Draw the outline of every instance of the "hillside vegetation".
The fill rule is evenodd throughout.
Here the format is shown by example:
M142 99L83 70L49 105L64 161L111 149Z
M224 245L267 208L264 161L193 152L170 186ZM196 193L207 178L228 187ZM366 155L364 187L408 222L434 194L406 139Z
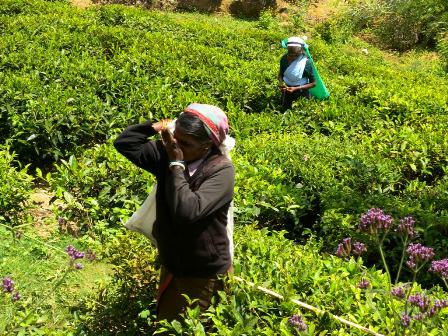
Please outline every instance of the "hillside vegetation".
M365 333L331 317L337 315L384 335L448 335L446 292L448 277L427 259L401 251L411 240L433 248L433 261L448 258L448 141L444 131L448 125L448 80L444 63L443 35L426 35L431 52L415 49L403 54L377 49L381 36L374 25L361 24L345 9L311 27L300 15L286 25L266 11L254 22L194 13L169 13L115 5L75 8L66 1L22 1L0 0L0 269L0 276L16 281L12 291L5 283L0 323L0 334L91 335L129 335L148 334L152 331L158 271L156 252L145 239L123 231L122 224L146 197L154 179L119 156L111 144L119 132L128 125L148 119L173 118L191 102L205 102L222 107L228 115L237 145L232 157L236 168L235 207L236 236L235 275L282 294L283 300L275 299L231 277L231 290L203 316L191 309L184 322L156 326L178 335L297 335L355 335ZM287 36L309 34L310 52L332 96L327 100L298 101L291 110L281 114L276 78L281 54L280 41ZM37 233L29 199L33 185L45 185L52 198L54 216L47 219L46 236ZM359 227L361 216L373 208L380 208L393 222L393 227ZM68 244L87 252L91 260L82 270L73 260L67 265L64 249ZM424 296L425 308L389 294L397 287L407 291L406 298ZM415 234L401 235L399 223L409 215L415 220ZM289 300L298 299L326 311L314 313ZM362 257L354 253L355 240L364 242L367 250ZM297 314L308 324L305 331L300 325L288 319ZM413 256L417 264L406 267L403 261ZM32 275L41 281L29 281Z

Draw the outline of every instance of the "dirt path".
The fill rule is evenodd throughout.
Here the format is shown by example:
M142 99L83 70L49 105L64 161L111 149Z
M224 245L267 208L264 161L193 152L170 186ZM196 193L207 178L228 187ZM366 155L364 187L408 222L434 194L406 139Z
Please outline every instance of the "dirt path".
M348 5L345 2L340 0L311 0L305 20L311 27L326 20L330 17L334 15Z
M30 198L32 203L33 208L31 209L30 213L33 218L33 225L36 230L36 234L42 237L48 237L51 233L57 226L52 210L52 206L50 203L50 201L53 196L48 190L36 188Z
M91 0L71 0L71 1L73 5L81 8L85 8L91 5L93 5L92 4Z

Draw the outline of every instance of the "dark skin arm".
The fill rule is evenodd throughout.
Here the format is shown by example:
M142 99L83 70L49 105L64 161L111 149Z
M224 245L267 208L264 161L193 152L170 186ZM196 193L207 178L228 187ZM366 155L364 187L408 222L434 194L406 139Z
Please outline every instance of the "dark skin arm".
M155 123L152 126L155 131L161 134L164 146L170 161L183 161L183 153L177 144L176 140L168 128L168 124L173 121L169 119L163 119ZM174 168L179 166L175 166Z
M298 90L303 90L313 88L316 84L316 82L314 81L301 86L295 87L285 87L284 90L290 93L294 92Z
M162 138L164 146L170 161L183 161L183 153L172 134L167 127L171 120L167 119L164 119L152 125L154 130L161 133ZM177 168L181 169L178 165L171 168L173 169Z

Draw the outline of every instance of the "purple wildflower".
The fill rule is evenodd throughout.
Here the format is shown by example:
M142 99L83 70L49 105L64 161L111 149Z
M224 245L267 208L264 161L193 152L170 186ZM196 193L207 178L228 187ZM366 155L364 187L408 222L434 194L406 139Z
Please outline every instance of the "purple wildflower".
M351 248L351 238L348 237L343 239L342 243L339 244L337 249L336 254L339 257L346 257L350 256Z
M416 269L418 264L424 262L430 261L434 256L434 253L433 248L424 246L419 243L414 244L412 242L408 247L406 251L409 255L409 259L407 260L406 265L410 268L415 270Z
M371 234L375 234L381 231L388 231L392 225L393 219L391 216L384 214L383 210L378 208L370 208L367 213L362 215L360 220L359 229L364 232L367 232Z
M362 289L366 289L370 286L370 282L366 279L362 278L360 282L358 284L358 288Z
M412 317L414 318L412 319L419 321L423 320L425 317L426 316L422 313L418 313Z
M406 314L402 316L401 321L402 326L407 327L410 325L411 319L409 315Z
M416 237L416 233L414 229L415 221L412 217L408 216L401 219L398 226L397 231L402 234L407 235L412 239Z
M367 251L366 245L360 242L355 242L353 245L353 254L358 256Z
M302 319L302 316L295 314L293 316L289 318L288 322L299 331L305 331L307 328L307 326Z
M351 253L352 253L357 256L362 254L363 252L367 251L366 245L360 242L356 242L352 244L350 236L346 238L345 237L339 245L338 243L338 247L336 251L336 255L339 257L349 257Z
M15 292L12 296L12 301L17 302L15 301L19 301L21 298L21 294L19 292Z
M82 269L83 267L84 266L80 263L76 263L74 267L76 268L74 269Z
M4 277L3 280L3 288L4 292L7 292L12 293L14 289L14 281L9 277Z
M443 300L436 300L434 303L433 307L431 307L427 313L428 317L432 317L440 310L446 307L448 307L448 300L444 299L446 300L441 299Z
M73 246L69 245L65 250L67 253L73 260L80 259L84 258L84 252L79 251L74 248Z
M431 272L433 272L437 274L443 279L448 280L448 259L441 259L443 260L432 261L431 266L429 270Z
M428 310L430 303L430 301L428 297L423 296L419 293L417 293L417 294L409 296L408 301L411 305L417 306L420 310L422 312L424 312Z
M405 288L403 287L396 287L391 290L391 294L396 297L399 298L404 298L406 293Z

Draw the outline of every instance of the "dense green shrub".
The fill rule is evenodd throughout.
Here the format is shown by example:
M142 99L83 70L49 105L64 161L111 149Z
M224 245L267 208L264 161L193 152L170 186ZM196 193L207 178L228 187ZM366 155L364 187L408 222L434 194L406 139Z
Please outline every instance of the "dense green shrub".
M380 271L364 268L362 259L340 259L333 256L321 256L317 253L319 246L313 238L305 245L298 245L284 238L285 232L273 232L248 225L243 227L237 226L235 233L235 275L282 295L285 299L277 299L245 283L230 279L229 290L222 294L203 317L196 311L187 312L185 321L154 326L154 304L153 299L157 276L154 251L144 240L128 235L121 236L105 245L118 272L114 276L112 281L101 285L98 296L84 302L85 309L81 314L81 330L95 332L106 329L122 332L124 327L134 332L146 333L164 328L177 335L230 335L235 333L249 335L277 335L281 329L283 335L295 335L296 331L289 326L288 319L295 314L303 315L309 335L329 334L340 335L362 335L361 331L338 322L326 314L316 314L293 303L289 299L295 299L355 322L383 334L394 334L397 321L396 312L403 310L404 302L392 298L387 291L387 276ZM430 335L446 332L447 311L442 311L434 321L425 321L421 328ZM438 287L424 293L436 299L443 298L443 293ZM420 329L416 321L405 334L415 333ZM370 283L367 289L359 289L359 283L363 278ZM417 284L413 290L420 293L421 289Z
M272 67L273 55L261 52L278 43L282 36L269 31L263 32L248 24L244 36L235 33L231 24L224 28L226 19L212 26L207 21L195 20L154 12L146 12L120 6L94 8L80 12L73 8L68 8L65 17L56 11L37 16L30 15L3 15L0 50L4 56L0 62L1 77L0 82L0 111L1 129L0 142L10 139L12 148L23 161L36 163L67 157L79 147L106 140L112 126L122 127L141 116L169 117L176 114L192 101L204 101L224 105L230 101L239 108L259 111L270 105L271 97L275 95L275 87L267 81L276 76ZM260 72L265 72L261 79Z
M28 200L32 190L32 183L33 179L27 172L27 167L21 167L19 162L16 159L14 153L11 153L9 147L0 146L0 223L12 226L19 225L26 215L26 210L29 205Z
M149 245L149 241L139 234L115 232L114 236L103 242L99 249L104 259L113 265L113 274L111 278L98 284L96 295L82 300L77 307L79 316L78 329L89 335L96 335L103 334L105 330L116 335L141 335L148 334L150 329L147 324L145 315L149 315L154 319L155 307L155 298L157 294L157 290L159 271L159 266L156 260L156 249Z
M111 144L97 146L85 151L81 157L77 158L73 156L68 160L55 165L56 171L48 179L55 193L55 197L62 201L59 206L58 214L62 221L75 221L79 226L76 231L82 230L84 232L99 222L104 221L111 223L113 227L119 227L122 220L127 219L143 201L154 183L154 178L148 173L138 168L122 156L118 154Z
M438 48L440 52L442 60L443 60L445 68L445 69L448 73L448 34L442 34L438 42Z
M359 29L365 29L367 28L373 32L382 46L401 51L408 50L417 46L425 46L434 47L436 43L439 33L448 29L446 24L448 16L448 6L445 0L440 0L421 1L415 0L385 0L383 1L360 1L354 5L349 14L357 24Z

